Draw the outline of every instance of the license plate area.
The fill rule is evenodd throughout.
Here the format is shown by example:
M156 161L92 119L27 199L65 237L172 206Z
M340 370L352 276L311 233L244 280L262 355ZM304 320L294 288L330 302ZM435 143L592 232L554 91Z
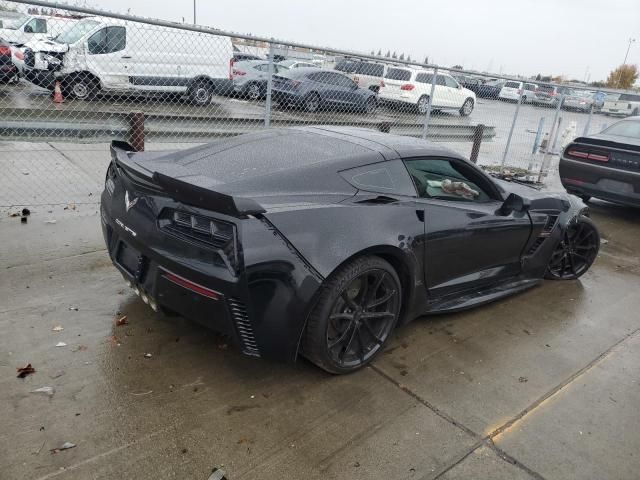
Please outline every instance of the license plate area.
M117 263L134 278L139 279L142 274L143 258L140 252L123 241L120 241L117 248L115 258Z

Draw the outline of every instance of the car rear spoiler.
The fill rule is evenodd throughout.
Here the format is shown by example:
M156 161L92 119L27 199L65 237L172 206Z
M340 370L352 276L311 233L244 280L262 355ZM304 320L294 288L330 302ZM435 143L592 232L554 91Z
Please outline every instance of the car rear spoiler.
M132 146L122 141L112 141L110 147L112 159L120 167L133 172L135 176L144 176L146 181L152 181L154 185L159 187L172 198L183 203L193 206L222 213L227 215L241 218L250 215L258 215L267 211L253 199L223 194L195 184L154 171L142 172L140 168L132 159L130 153L135 152Z

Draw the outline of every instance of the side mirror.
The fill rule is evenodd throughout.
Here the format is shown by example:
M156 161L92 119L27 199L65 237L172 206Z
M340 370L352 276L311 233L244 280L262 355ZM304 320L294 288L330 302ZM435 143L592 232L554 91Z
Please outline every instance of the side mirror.
M503 203L498 212L500 215L507 216L513 212L522 213L527 211L530 207L530 200L522 197L519 195L514 193L510 193Z

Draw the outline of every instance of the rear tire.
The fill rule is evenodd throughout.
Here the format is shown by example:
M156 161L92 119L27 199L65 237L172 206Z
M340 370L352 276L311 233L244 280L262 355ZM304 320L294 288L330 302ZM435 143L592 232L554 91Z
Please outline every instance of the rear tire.
M365 103L364 110L365 113L370 115L375 114L375 113L377 109L377 102L375 98L376 97L369 97Z
M419 99L416 105L418 112L420 115L424 115L427 113L429 100L429 96L428 95L424 95L419 98Z
M397 273L389 263L377 256L363 256L350 261L329 277L321 288L318 300L309 317L302 339L302 354L316 365L330 373L343 374L355 371L366 365L381 352L398 320L401 304L401 286Z
M214 89L210 82L203 80L198 80L190 86L188 97L191 103L198 106L204 106L208 105L211 101L213 94Z
M320 96L316 93L311 93L304 98L303 103L304 110L308 112L313 113L317 112L320 108L321 104L321 100Z
M474 108L474 102L472 98L467 98L459 111L460 115L464 117L469 116L472 112Z
M247 85L245 88L244 97L250 100L256 101L262 98L263 94L262 88L259 84L254 82Z
M544 278L555 280L573 280L582 276L591 266L598 254L600 243L600 235L594 223L587 217L582 215L572 219L565 228L562 239L558 244L551 257Z

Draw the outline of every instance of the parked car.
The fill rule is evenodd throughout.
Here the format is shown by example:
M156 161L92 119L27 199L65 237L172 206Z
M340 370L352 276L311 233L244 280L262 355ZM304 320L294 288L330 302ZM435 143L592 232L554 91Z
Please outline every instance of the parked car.
M0 37L13 45L21 46L32 40L41 40L50 39L56 36L66 29L71 24L76 23L78 19L56 16L32 15L28 15L14 21L8 22L3 22L3 28L0 28Z
M363 129L325 126L258 131L175 152L137 152L122 142L113 142L100 209L103 236L114 267L152 309L176 313L228 335L245 355L292 362L301 354L328 372L340 374L359 370L381 353L395 328L421 316L471 308L539 285L543 278L569 280L585 274L598 254L599 234L581 200L566 194L541 191L516 183L495 180L457 153L432 142Z
M415 106L419 114L424 115L427 111L429 98L434 72L420 69L396 67L390 67L385 76L379 92L379 97L381 101L386 103ZM475 93L462 87L451 75L438 73L432 103L432 108L440 110L445 109L456 109L463 117L471 114L474 108L476 100Z
M278 62L277 62L279 67L286 69L307 68L319 68L315 63L302 61L292 59L288 59Z
M619 96L617 100L606 100L601 110L605 115L616 116L636 116L640 114L640 95L636 94L628 94L624 93Z
M275 101L283 105L292 105L301 107L308 112L314 112L329 107L336 107L349 110L360 111L370 114L375 112L377 105L376 94L370 90L361 88L348 77L338 72L313 68L301 68L282 70L274 77L272 87L272 95Z
M567 87L547 84L539 84L534 96L533 101L534 104L546 106L557 107L558 103L561 102L563 97L569 93L571 89Z
M478 87L478 91L476 93L479 98L497 99L500 92L506 81L498 79L489 80L483 84Z
M0 39L0 83L6 83L16 81L18 77L18 70L12 60L12 50L10 44L2 39Z
M506 81L502 87L498 95L498 99L513 101L519 101L522 92L522 98L521 103L531 103L535 97L537 86L536 84L527 82L511 81Z
M347 75L362 88L366 88L375 92L379 91L388 67L388 65L379 62L348 59L342 59L336 63L334 69Z
M479 78L467 75L455 75L454 77L458 82L461 85L465 88L474 92L478 96L479 91L480 91L483 84L482 80Z
M52 88L54 81L59 79L65 94L80 99L89 99L99 92L132 93L161 93L184 94L196 105L208 105L214 93L229 93L232 89L232 46L229 37L196 33L176 28L145 25L143 29L139 23L99 17L90 17L80 21L51 41L31 43L24 51L25 77L35 84L47 88Z
M594 96L595 92L580 90L570 90L564 98L563 108L567 110L574 110L584 112L589 112L594 104Z
M235 51L233 55L233 60L234 62L238 62L250 60L260 60L264 61L265 59L259 56L247 53L236 51Z
M622 204L640 207L640 117L631 117L615 123L599 133L577 138L564 149L559 166L561 182L568 192L579 196L586 200L594 197Z
M232 74L233 78L234 90L236 94L252 100L256 100L262 98L266 95L269 70L269 63L264 60L248 60L234 63ZM277 64L273 64L273 75L278 74L281 68Z

